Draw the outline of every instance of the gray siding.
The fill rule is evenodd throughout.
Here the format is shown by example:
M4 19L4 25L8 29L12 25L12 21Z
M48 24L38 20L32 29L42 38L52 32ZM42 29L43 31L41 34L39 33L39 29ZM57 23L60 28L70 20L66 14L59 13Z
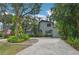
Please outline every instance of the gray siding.
M51 33L52 37L59 37L58 33L55 27L54 28L52 23L49 23L52 25L49 27L47 26L48 22L40 22L40 27L39 27L41 31L42 29L42 34L45 35L46 35L46 31L52 30L49 34L48 32L49 36Z

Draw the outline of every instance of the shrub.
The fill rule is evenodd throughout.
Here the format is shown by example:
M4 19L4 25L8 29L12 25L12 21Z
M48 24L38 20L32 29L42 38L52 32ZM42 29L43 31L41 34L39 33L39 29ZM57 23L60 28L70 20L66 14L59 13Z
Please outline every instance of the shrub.
M33 37L33 35L31 34L29 34L29 37Z
M25 34L23 34L18 37L14 36L10 36L8 39L8 42L17 43L22 42L29 39L30 38L29 35Z
M67 40L67 42L71 45L76 48L79 48L79 39L71 37L70 36Z
M73 45L74 41L75 40L71 37L68 37L67 42L71 45Z
M2 37L3 33L3 31L0 31L0 37Z

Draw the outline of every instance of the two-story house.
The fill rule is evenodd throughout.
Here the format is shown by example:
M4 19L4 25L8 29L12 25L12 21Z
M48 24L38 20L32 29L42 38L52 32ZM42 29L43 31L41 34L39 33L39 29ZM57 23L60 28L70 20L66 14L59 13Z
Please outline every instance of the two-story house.
M59 37L57 30L53 22L48 21L44 20L41 20L39 23L39 29L42 33L43 36L48 36L55 37Z

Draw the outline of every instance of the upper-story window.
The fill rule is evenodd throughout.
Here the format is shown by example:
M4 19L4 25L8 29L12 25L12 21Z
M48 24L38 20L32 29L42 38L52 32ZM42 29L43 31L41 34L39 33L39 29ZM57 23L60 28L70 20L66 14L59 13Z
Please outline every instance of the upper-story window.
M48 22L47 27L51 27L51 23L49 23Z

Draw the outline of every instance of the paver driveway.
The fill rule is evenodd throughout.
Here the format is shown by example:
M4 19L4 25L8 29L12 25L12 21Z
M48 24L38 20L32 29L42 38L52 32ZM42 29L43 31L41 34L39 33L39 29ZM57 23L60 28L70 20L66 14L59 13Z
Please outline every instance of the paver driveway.
M79 54L79 51L76 50L69 45L59 38L32 38L35 39L39 40L37 43L23 50L16 54L21 55L75 55Z

